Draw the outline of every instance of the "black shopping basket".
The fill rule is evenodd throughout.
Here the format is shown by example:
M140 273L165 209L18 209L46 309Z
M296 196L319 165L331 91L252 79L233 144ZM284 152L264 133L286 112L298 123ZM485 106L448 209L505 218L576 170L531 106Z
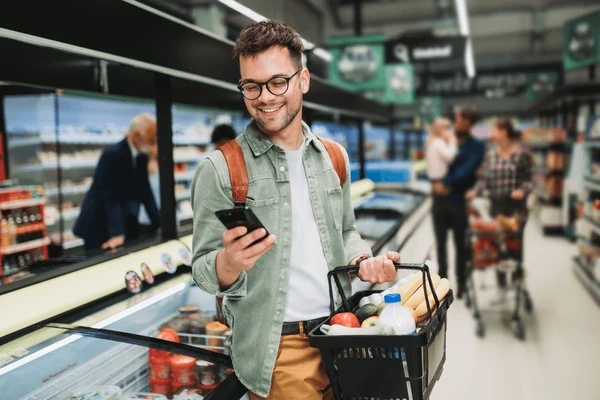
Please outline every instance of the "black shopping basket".
M417 326L417 333L413 335L391 336L349 336L343 335L327 336L320 329L323 324L329 324L329 318L309 333L311 347L319 348L332 388L336 400L369 400L374 398L380 400L415 400L428 399L436 381L440 378L445 361L446 345L447 311L453 300L452 290L440 303L434 291L435 311L429 303L428 296L425 296L428 314L428 318ZM343 291L338 274L356 272L360 269L356 266L337 267L328 273L330 304L332 317L336 312L331 277L335 280L343 305L337 312L355 312L362 298L381 291L361 291L347 299ZM421 271L423 278L423 291L428 280L430 287L434 287L428 266L424 264L396 264L396 269L414 270Z

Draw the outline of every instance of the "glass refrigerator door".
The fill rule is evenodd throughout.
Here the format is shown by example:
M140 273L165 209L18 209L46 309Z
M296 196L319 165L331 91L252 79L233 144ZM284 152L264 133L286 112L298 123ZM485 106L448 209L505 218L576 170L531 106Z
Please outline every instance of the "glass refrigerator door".
M163 400L186 394L199 394L207 399L228 400L242 398L247 391L235 377L227 351L227 333L223 330L205 335L213 318L210 311L204 314L197 309L207 310L214 304L214 298L203 292L199 294L189 275L182 275L121 302L115 304L70 325L57 323L47 325L43 328L0 347L0 391L3 400L82 399L136 399L145 398ZM198 330L202 324L201 315L207 315L204 333Z

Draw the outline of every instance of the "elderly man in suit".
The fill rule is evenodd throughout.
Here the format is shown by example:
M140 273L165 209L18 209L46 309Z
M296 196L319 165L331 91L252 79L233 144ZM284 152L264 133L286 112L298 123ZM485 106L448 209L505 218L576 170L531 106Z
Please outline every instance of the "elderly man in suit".
M142 113L133 118L125 138L121 141L105 148L96 168L93 182L81 208L81 212L73 229L73 233L84 240L86 250L101 249L113 249L122 245L128 240L139 237L140 229L138 218L140 207L143 204L150 219L152 228L156 229L160 226L159 213L148 179L148 155L155 149L157 141L157 127L155 117L147 113Z

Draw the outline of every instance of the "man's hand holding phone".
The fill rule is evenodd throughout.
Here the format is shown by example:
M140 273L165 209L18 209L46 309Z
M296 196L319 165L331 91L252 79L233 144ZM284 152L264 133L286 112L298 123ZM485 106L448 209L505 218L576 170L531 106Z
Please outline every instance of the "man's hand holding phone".
M272 247L276 240L276 236L272 234L265 237L267 231L263 228L257 229L248 233L248 229L244 226L239 226L225 231L222 237L224 248L217 256L216 265L218 278L222 289L228 288L236 281L241 273L252 268L258 259Z

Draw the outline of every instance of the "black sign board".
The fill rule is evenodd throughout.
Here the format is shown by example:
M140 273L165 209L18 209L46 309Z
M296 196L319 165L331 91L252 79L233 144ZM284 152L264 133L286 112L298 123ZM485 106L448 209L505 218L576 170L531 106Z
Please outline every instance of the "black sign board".
M385 46L387 64L398 63L413 63L411 64L454 61L460 61L464 60L466 41L465 37L461 36L450 36L446 37L431 37L427 38L411 37L394 39L386 41Z

